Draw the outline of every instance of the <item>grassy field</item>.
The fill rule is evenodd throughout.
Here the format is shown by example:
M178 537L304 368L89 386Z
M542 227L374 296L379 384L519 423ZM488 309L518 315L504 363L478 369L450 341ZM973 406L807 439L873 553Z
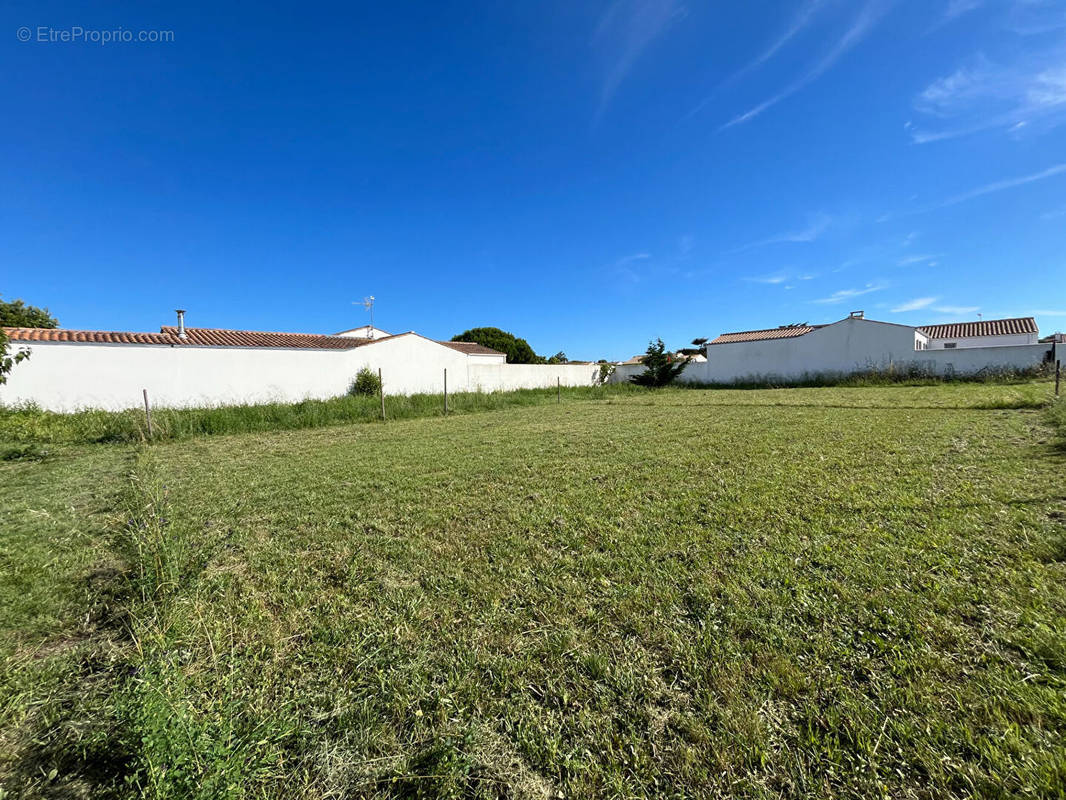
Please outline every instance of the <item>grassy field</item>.
M447 417L132 444L56 445L0 464L0 786L12 797L299 798L382 797L1064 797L1066 782L1066 448L1051 427L1066 411L1047 412L1048 383L740 391L632 392Z

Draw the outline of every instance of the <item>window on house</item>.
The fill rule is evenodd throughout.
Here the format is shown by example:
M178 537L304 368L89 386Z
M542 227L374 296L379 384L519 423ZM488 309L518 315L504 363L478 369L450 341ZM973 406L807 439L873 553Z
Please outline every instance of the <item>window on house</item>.
M953 342L947 342L943 345L944 349L954 349L957 347L957 343Z

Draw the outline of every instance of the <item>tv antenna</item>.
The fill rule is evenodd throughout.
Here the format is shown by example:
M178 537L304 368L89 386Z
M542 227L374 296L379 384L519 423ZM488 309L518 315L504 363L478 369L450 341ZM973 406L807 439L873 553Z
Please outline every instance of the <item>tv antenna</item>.
M374 338L373 306L374 308L375 297L372 295L363 299L363 301L353 301L352 305L362 305L370 312L370 324L368 334L368 338Z

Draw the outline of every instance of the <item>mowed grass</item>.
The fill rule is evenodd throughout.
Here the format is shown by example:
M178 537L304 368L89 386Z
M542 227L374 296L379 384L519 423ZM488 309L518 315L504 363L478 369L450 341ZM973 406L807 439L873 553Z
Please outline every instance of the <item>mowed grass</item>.
M1047 401L1047 383L734 392L681 390L390 423L193 439L138 448L84 447L0 466L0 491L19 499L0 516L4 628L0 776L11 793L169 797L1062 797L1066 780L1066 455L1037 404Z

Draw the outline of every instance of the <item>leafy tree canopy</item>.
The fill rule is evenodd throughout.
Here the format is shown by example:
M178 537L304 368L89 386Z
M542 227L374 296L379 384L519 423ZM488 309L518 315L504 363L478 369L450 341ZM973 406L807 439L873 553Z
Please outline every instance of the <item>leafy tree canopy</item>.
M570 362L566 355L564 351L560 351L546 360L548 364L566 364Z
M24 348L20 349L12 354L9 351L9 340L6 334L0 329L0 385L5 384L11 371L15 365L29 357L29 351Z
M4 301L0 297L0 327L58 328L58 320L50 315L47 308L40 308L25 304L21 298L13 301Z
M507 363L522 364L545 364L545 359L537 355L525 339L519 338L510 333L494 327L478 327L466 331L453 337L451 341L462 342L472 342L505 353Z
M654 388L665 386L671 383L681 374L688 364L687 358L678 358L667 351L661 338L649 343L642 363L645 367L645 371L630 378L631 382L638 385Z

